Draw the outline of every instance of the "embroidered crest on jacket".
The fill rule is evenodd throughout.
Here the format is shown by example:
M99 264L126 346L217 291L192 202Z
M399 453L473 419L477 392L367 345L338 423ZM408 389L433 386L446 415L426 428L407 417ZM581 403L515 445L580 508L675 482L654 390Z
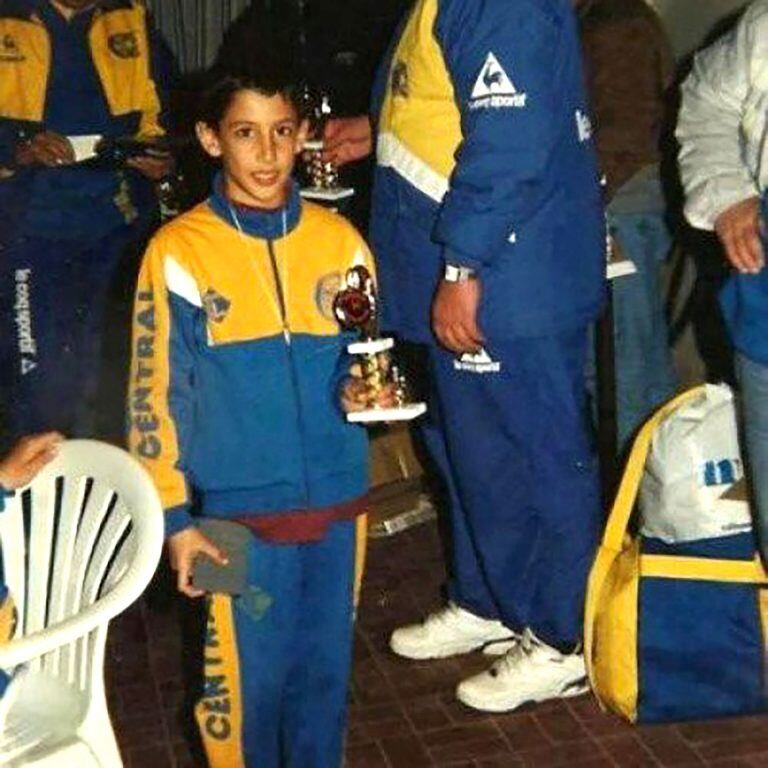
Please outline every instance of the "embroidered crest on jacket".
M225 319L231 306L231 301L223 296L213 289L209 288L202 297L203 308L208 318L211 322L220 323Z
M138 38L135 32L131 31L122 33L116 33L108 37L108 45L111 52L116 56L123 59L138 58L140 54L139 47Z

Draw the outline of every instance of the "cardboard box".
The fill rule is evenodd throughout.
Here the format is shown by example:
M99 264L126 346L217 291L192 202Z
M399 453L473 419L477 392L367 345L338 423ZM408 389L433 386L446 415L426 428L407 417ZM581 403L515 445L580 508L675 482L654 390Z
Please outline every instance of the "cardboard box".
M416 455L414 450L409 428L405 423L377 429L372 436L370 448L371 487L376 488L389 483L420 478L423 474L423 469Z
M373 537L389 536L434 518L435 511L425 489L423 468L416 455L408 424L399 424L377 429L372 437L370 446L371 478L371 512L369 516L369 534Z

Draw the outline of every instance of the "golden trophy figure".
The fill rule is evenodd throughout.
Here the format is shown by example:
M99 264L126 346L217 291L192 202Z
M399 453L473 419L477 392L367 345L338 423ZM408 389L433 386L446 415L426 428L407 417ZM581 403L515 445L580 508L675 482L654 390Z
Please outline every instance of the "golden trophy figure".
M325 126L332 113L329 99L326 93L315 97L309 91L304 100L311 104L307 109L310 126L310 139L304 143L303 157L308 185L302 188L301 193L304 198L332 202L354 196L354 189L340 185L338 170L334 163L323 159L324 142L323 138Z
M344 329L357 331L361 337L360 341L349 344L347 348L349 353L358 357L361 370L361 376L366 386L366 407L362 410L348 413L347 418L349 422L366 423L404 421L412 420L425 413L427 409L425 402L408 402L407 387L404 377L392 362L391 351L394 346L394 339L377 337L377 296L371 274L366 267L359 265L353 267L347 272L341 289L335 298L333 307L335 316ZM394 385L394 405L390 407L377 406L380 392L388 385Z

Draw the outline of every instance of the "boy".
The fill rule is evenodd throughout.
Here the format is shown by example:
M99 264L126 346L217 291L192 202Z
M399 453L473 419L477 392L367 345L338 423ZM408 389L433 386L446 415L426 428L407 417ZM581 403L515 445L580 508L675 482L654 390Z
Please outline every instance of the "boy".
M278 60L267 57L249 72L220 78L206 95L196 133L204 151L223 165L209 199L159 231L146 252L137 290L130 400L132 448L154 477L165 507L169 553L180 591L193 598L204 593L192 581L196 558L204 555L222 565L238 553L223 551L197 528L191 511L194 499L204 520L234 521L250 532L244 549L248 568L242 589L210 595L205 660L205 689L196 713L210 765L214 768L293 766L328 768L340 764L350 661L357 518L365 509L367 454L365 431L346 423L336 401L347 411L358 407L359 381L349 379L344 337L333 317L332 298L349 267L362 262L372 269L369 253L358 233L343 218L301 200L290 176L307 131L299 118L294 89Z

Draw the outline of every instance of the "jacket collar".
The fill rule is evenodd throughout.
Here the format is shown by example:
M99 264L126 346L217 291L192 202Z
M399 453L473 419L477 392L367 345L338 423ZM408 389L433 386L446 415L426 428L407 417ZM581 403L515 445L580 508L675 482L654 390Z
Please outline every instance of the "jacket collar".
M213 212L231 226L242 229L245 234L265 239L276 240L295 229L300 219L302 203L297 183L292 182L288 200L284 206L276 210L262 210L240 206L236 206L227 199L223 191L223 178L220 171L214 179L212 192L207 202Z

